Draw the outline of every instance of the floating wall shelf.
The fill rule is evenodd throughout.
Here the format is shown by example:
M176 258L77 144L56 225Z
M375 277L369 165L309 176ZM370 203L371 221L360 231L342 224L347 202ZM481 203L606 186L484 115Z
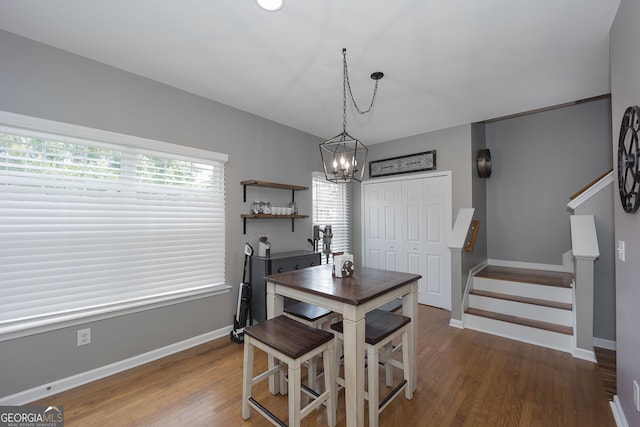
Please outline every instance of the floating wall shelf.
M246 202L246 190L247 186L251 186L271 188L287 190L291 190L292 196L291 195L292 202L295 202L295 192L298 191L308 190L308 187L263 181L255 180L248 180L240 182L243 187L243 202ZM291 219L292 228L292 232L294 232L294 220L301 218L308 218L308 215L285 215L263 214L242 214L243 222L243 234L246 234L246 219Z

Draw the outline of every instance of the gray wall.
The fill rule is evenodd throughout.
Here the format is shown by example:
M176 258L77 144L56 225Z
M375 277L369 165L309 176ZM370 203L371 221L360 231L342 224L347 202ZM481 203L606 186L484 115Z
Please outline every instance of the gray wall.
M487 220L487 183L490 178L482 178L478 177L476 162L478 150L486 148L486 125L477 123L472 125L471 144L471 157L469 161L471 172L472 202L471 207L475 208L473 219L481 221L473 253L468 254L463 251L463 280L466 281L466 277L469 269L483 261L487 258L488 218Z
M491 150L493 169L492 175L487 181L487 199L488 233L487 250L489 259L557 265L562 264L562 254L571 249L569 218L566 206L571 195L611 168L612 160L610 146L611 139L610 102L607 98L595 101L486 124L486 146Z
M226 280L234 289L229 294L101 321L0 343L0 397L89 370L180 341L229 326L234 312L238 284L242 278L244 241L255 244L260 233L269 234L274 252L311 248L306 240L311 235L311 219L297 220L293 234L290 220L255 221L247 223L247 234L243 236L240 214L249 211L251 200L269 200L274 204L290 202L290 192L270 189L249 188L247 204L242 202L242 180L254 179L311 186L311 171L321 168L316 137L162 84L0 30L0 110L22 114L225 153L230 156L226 166L227 205L226 258ZM75 331L86 326L92 328L92 344L76 348ZM295 193L301 213L311 213L311 190Z
M640 288L639 277L640 255L640 213L628 214L623 211L617 194L614 201L615 234L616 240L624 240L626 244L626 262L616 261L617 355L617 392L629 426L640 426L640 413L633 406L633 380L640 382L640 334L637 329L640 322ZM611 50L611 72L613 136L612 151L617 165L617 144L620 121L626 108L633 105L640 105L640 52L637 47L640 36L640 28L637 17L640 16L640 3L636 0L622 0L610 34Z

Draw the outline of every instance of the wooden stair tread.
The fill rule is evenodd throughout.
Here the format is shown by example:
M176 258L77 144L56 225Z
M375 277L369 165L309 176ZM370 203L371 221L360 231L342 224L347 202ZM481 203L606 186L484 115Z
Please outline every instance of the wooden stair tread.
M499 299L530 304L535 305L572 311L572 304L555 301L519 296L487 291L473 289L468 292L473 295Z
M535 320L509 315L473 308L468 308L464 313L497 320L521 325L569 335L573 335L573 327L565 326L547 322Z
M571 288L573 280L573 274L565 272L548 271L542 270L495 266L489 265L473 276L477 277L518 282L566 288Z

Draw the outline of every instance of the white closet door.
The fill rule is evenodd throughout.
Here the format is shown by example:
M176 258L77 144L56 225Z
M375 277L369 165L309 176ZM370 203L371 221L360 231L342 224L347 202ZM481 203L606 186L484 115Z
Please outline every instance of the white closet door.
M451 257L448 245L452 225L451 176L437 176L424 179L424 190L425 222L422 244L424 255L425 268L422 273L424 281L420 283L419 296L420 303L451 310Z
M422 275L419 285L419 303L451 310L451 260L448 242L452 224L451 174L443 174L409 179L394 179L384 182L368 182L363 185L363 212L364 218L363 245L365 253L364 264L369 267L408 272Z
M402 248L400 220L399 214L401 207L401 182L393 182L379 183L363 186L365 191L364 197L366 201L364 211L365 265L369 267L390 270L403 271L402 259L400 255Z

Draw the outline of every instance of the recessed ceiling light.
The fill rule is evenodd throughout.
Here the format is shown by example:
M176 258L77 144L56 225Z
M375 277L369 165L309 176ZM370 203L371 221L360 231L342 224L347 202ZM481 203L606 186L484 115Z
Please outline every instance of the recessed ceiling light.
M272 12L280 10L283 6L284 4L284 0L256 0L257 3L260 8L266 11L268 11Z

